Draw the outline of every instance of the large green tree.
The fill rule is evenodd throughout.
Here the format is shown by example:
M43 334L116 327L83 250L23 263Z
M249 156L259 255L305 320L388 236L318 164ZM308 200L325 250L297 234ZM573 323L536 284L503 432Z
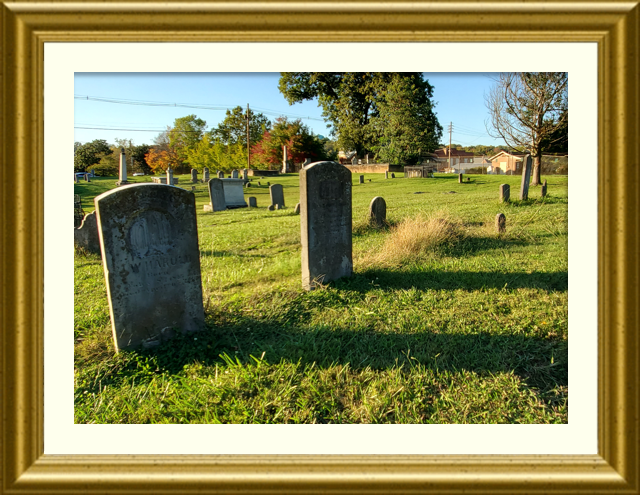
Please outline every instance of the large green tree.
M388 84L396 78L408 79L417 89L410 104L425 108L429 106L429 121L438 122L433 109L433 88L421 73L344 72L286 72L280 74L279 89L290 104L316 98L323 111L323 116L328 120L330 129L337 138L339 147L344 150L354 150L361 156L378 146L381 122L375 127L370 125L371 119L379 116L379 105L384 100ZM441 130L438 123L433 131Z
M97 139L88 143L82 144L74 143L74 147L75 151L74 156L74 172L84 172L89 171L91 167L97 165L100 161L104 154L110 154L112 151L108 143L104 140Z
M178 172L184 172L188 167L187 158L189 153L200 141L204 135L206 127L206 121L203 120L192 114L187 116L175 119L174 124L168 131L169 145L175 152L181 164L179 168Z
M519 73L501 73L489 94L484 97L489 114L488 131L491 136L504 139L508 146L528 151L533 157L532 185L539 185L541 181L541 158L543 151L547 151L556 139L555 134L562 134L561 127L568 125L568 74L563 72L523 72Z
M216 128L212 129L210 133L212 142L218 140L222 143L229 146L238 145L247 147L247 111L240 106L237 106L231 110L227 110L225 118ZM262 139L264 132L271 129L271 122L266 116L261 113L256 113L249 108L249 132L250 144L253 145Z
M377 115L371 118L369 126L374 137L373 151L380 160L394 164L414 164L420 162L422 152L433 152L438 146L438 142L442 134L442 129L433 112L432 104L429 98L424 98L424 88L415 84L414 80L395 73L380 93L377 105Z

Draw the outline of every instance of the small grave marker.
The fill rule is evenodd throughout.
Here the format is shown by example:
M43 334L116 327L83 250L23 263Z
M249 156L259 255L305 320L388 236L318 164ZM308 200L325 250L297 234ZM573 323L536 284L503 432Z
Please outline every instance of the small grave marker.
M507 184L501 184L499 189L500 191L500 201L503 202L508 202L510 199L510 186Z
M386 223L386 203L383 198L378 196L373 198L370 204L369 213L370 220L370 224L377 227L383 227Z
M496 229L498 233L502 233L506 232L506 218L504 214L500 213L498 213L495 220Z
M191 179L192 183L197 183L198 181L197 174L197 170L195 169L191 169Z
M461 173L459 174L458 175L458 182L461 183L463 182L463 174Z
M257 201L256 197L249 197L249 207L257 207Z
M544 198L547 194L547 180L545 179L541 189L541 197L543 197Z
M365 176L361 175L359 177L359 184L364 184L364 177Z
M202 182L205 183L209 181L210 179L210 172L208 167L204 167L203 172L203 177Z
M269 187L271 203L273 205L277 205L284 208L285 204L283 192L283 188L281 184L275 184Z

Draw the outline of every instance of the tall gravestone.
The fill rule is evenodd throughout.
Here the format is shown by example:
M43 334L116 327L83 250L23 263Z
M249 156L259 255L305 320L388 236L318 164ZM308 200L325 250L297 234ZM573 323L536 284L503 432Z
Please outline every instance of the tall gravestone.
M113 335L116 350L153 347L170 338L178 331L183 333L200 330L204 324L201 277L195 204L195 196L186 190L159 184L138 184L125 188L111 190L95 198L98 225Z
M209 168L205 167L204 166L203 173L203 177L202 181L205 183L207 183L210 179L210 175Z
M226 203L223 182L221 179L211 179L208 183L208 187L209 191L211 211L222 211L226 210Z
M284 174L289 173L288 160L288 155L287 146L283 144L283 152L282 173Z
M198 181L197 175L197 171L196 169L192 169L191 172L191 179L192 183L197 183Z
M168 168L166 173L167 177L167 185L174 185L173 170L170 168Z
M270 194L271 204L275 206L278 205L281 207L285 206L283 191L283 188L281 184L276 184L269 186L269 190Z
M336 162L316 162L300 170L300 185L302 264L302 286L309 291L314 288L318 282L323 283L343 277L352 275L353 268L352 253L352 179L350 170Z
M121 148L119 167L119 179L116 183L117 186L123 185L127 184L127 173L126 156L124 148Z
M496 229L498 233L502 233L506 232L506 218L504 214L500 213L498 213L495 220Z
M545 197L547 194L547 180L545 179L541 189L541 197Z
M378 196L372 199L369 210L370 224L376 227L383 227L386 223L386 203L383 198Z
M510 199L510 186L507 184L501 184L499 189L500 193L500 201L503 202L508 202Z
M523 159L523 164L521 185L520 194L520 200L527 200L530 181L531 171L531 166L532 162L531 155L526 155Z

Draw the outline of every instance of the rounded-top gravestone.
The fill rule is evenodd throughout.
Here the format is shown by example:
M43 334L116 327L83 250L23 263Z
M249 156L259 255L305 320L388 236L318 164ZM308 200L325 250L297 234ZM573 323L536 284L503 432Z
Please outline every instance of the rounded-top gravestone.
M369 212L370 220L370 224L377 227L383 227L386 223L386 203L383 198L378 196L373 198L370 204Z

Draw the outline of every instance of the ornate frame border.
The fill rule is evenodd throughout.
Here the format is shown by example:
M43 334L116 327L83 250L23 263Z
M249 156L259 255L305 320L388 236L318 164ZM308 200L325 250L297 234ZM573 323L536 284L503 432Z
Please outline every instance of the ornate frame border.
M0 265L2 409L0 490L4 493L191 493L195 492L274 493L419 493L640 493L640 397L638 384L640 360L640 263L639 126L640 10L638 1L492 1L485 3L453 0L437 2L289 1L127 2L44 2L20 0L0 3L2 165L0 169ZM599 333L598 455L565 456L43 456L43 278L44 186L32 169L43 171L43 67L45 42L174 41L314 41L326 39L329 32L333 41L537 41L596 42L598 46L599 87L598 256Z

